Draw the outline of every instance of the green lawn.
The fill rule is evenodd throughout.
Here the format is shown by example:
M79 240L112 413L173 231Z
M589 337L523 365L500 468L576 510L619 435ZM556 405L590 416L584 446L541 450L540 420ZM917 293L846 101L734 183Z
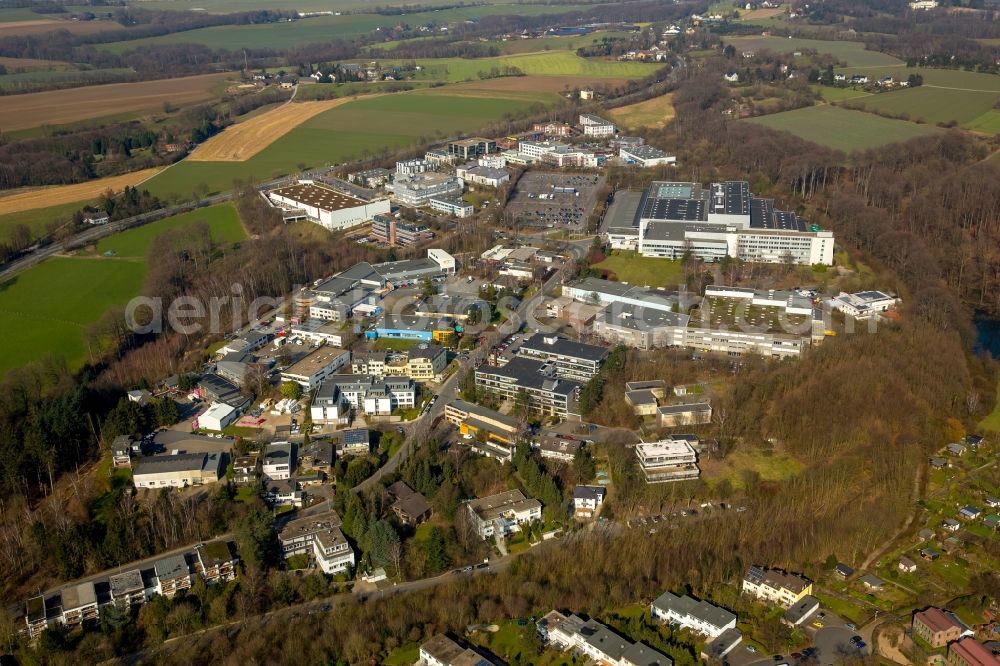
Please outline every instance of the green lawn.
M1000 134L1000 110L991 109L980 116L963 124L966 129L992 134Z
M830 102L869 97L873 94L861 90L857 90L850 88L842 88L817 85L809 86L821 95L824 101Z
M724 462L724 466L717 473L710 468L706 472L706 478L713 478L719 480L726 477L734 487L739 488L744 486L743 475L744 471L756 471L760 476L761 480L768 481L781 481L792 477L798 474L804 469L804 465L799 461L784 453L758 450L745 450L741 449L727 455Z
M417 662L419 658L419 645L415 644L408 645L399 647L391 651L386 658L380 662L385 666L409 666Z
M675 287L681 282L681 262L673 260L638 256L635 252L621 251L615 251L603 261L594 265L594 268L611 271L619 281L638 286L663 287Z
M746 121L779 130L787 131L809 141L846 152L867 149L942 132L939 128L929 125L921 125L904 121L879 117L872 114L829 106L813 106L775 114L751 118Z
M244 48L260 48L287 49L370 33L379 28L391 27L404 20L401 16L357 13L338 16L322 16L281 23L219 26L136 40L115 42L97 46L116 54L154 44L196 43L217 49L238 50ZM484 16L514 14L524 16L536 16L569 12L586 6L527 4L511 5L472 6L435 11L417 12L405 15L405 22L412 26L472 19ZM204 3L196 0L194 7L202 7ZM265 7L273 10L276 6L272 2ZM331 9L329 4L322 9Z
M210 225L213 241L230 243L243 240L246 236L234 207L228 203L195 210L168 218L101 239L97 245L97 253L113 252L116 257L146 258L153 239L164 232L199 222L204 222Z
M820 53L830 54L852 67L866 67L900 65L901 61L890 55L876 51L866 50L863 43L846 41L833 41L793 38L751 36L749 37L723 37L723 41L734 46L738 52L749 51L769 50L779 53L790 53L812 49Z
M941 122L955 121L964 125L981 117L992 110L1000 93L987 91L939 89L922 86L910 89L903 89L869 96L861 100L856 100L852 103L861 105L867 110L885 112L893 115L908 114L910 119L935 124Z
M142 262L101 259L67 258L52 258L0 285L0 335L5 341L5 352L0 357L0 374L6 373L9 369L40 358L46 354L64 357L73 366L81 364L87 358L87 349L82 334L85 327L99 318L105 310L114 305L123 304L138 294L147 268Z
M80 209L89 202L82 201L45 208L38 208L30 210L0 215L0 240L7 238L13 228L21 224L28 226L34 233L42 233L47 229L48 225L54 222L64 223L70 221L74 212Z
M458 132L472 132L493 121L500 120L505 114L523 111L532 105L530 101L499 96L489 100L449 95L437 88L434 92L404 93L376 98L362 98L318 115L290 132L264 150L244 162L181 162L157 175L143 185L158 196L176 193L184 197L192 195L201 182L214 193L231 189L234 180L252 178L266 180L296 171L303 167L320 167L357 158L367 153L396 149Z
M545 76L585 76L597 78L642 78L660 69L663 65L632 62L624 62L580 57L570 51L553 51L551 52L524 54L478 59L449 58L435 59L419 59L415 61L422 69L417 78L452 81L480 80L479 73L495 67L515 66L528 75ZM409 61L384 60L383 64L401 64Z
M378 351L387 350L405 351L410 349L415 346L418 342L417 340L398 339L384 338L380 338L375 341L372 346L374 350Z
M978 424L978 429L983 431L1000 432L1000 384L998 384L997 393L997 401L993 411Z
M46 353L65 358L72 368L87 361L88 351L82 333L110 307L124 304L140 293L147 267L146 254L153 238L164 231L200 220L209 222L215 240L234 241L243 238L244 234L233 207L225 204L166 219L101 240L98 245L99 252L114 250L118 255L110 258L99 256L58 257L49 259L0 285L0 333L8 346L0 359L0 376L12 368L42 358Z

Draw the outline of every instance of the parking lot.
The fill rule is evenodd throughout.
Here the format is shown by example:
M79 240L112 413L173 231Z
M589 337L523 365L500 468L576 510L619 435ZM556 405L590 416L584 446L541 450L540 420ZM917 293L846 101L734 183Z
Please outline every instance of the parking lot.
M592 174L530 172L523 175L516 186L507 207L508 212L523 225L582 230L595 207L597 191L603 182L603 176Z

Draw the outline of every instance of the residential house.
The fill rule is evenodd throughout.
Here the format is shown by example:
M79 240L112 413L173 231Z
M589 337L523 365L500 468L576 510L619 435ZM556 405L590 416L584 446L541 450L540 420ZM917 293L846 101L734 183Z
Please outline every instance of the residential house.
M111 447L113 465L117 468L126 467L131 467L131 461L132 441L130 437L126 435L119 435L113 441Z
M959 457L964 456L967 450L967 446L962 443L951 443L946 446L948 452L952 455L959 456Z
M288 442L274 442L265 447L262 465L262 474L270 481L289 479L297 471L297 448L295 444Z
M675 624L711 638L714 638L727 630L736 628L737 618L734 613L705 601L688 596L678 596L666 591L652 602L650 611L652 619L669 624Z
M218 453L201 453L150 456L139 459L134 466L133 483L136 488L189 487L217 482L225 474L222 465L223 456Z
M914 573L917 569L917 564L913 560L906 556L902 556L899 560L897 565L899 570L904 573Z
M574 515L580 518L588 518L592 517L603 503L606 493L606 488L598 486L577 485L574 489L573 495L574 509Z
M952 614L935 607L930 607L914 614L912 620L912 634L921 639L932 648L940 648L951 642L959 639L963 634L965 629L963 624Z
M156 561L154 565L154 570L156 578L156 592L167 597L172 597L178 592L190 589L192 584L191 569L184 555L180 554L167 557Z
M196 555L196 570L204 579L209 584L220 582L227 582L236 579L237 575L236 567L239 560L233 553L233 548L231 543L225 540L220 539L208 542L195 549Z
M387 488L387 491L394 501L390 508L400 521L405 525L416 526L431 516L431 508L425 497L413 489L403 481L397 481Z
M99 618L98 600L94 582L85 582L65 588L61 591L62 609L61 622L69 628L89 621L95 621Z
M334 445L329 439L322 439L320 440L312 440L305 448L301 450L301 463L304 468L329 475L332 471L333 465L335 461L334 449Z
M340 439L337 445L337 454L342 456L353 455L366 455L371 452L370 435L367 428L352 428L342 432Z
M304 505L305 494L300 488L300 486L296 478L290 478L288 479L274 479L266 481L264 500L272 507L287 506L296 507L300 507Z
M813 614L819 610L820 605L818 599L811 595L807 595L790 607L783 616L781 621L786 624L793 627L800 626L806 622Z
M526 498L520 490L510 490L490 496L473 500L467 502L468 518L479 536L484 540L494 536L506 537L519 531L521 525L541 520L542 506L538 499Z
M871 591L881 591L884 587L884 581L877 577L871 574L867 574L860 577L860 581L866 590Z
M260 456L256 454L248 454L250 455L237 456L233 462L233 482L239 485L246 485L256 482L260 477L262 472Z
M854 570L849 566L842 563L838 563L834 569L834 575L838 578L842 580L846 580L854 574Z
M569 463L573 461L577 453L583 446L583 442L553 433L543 435L532 441L531 446L544 459L552 460L565 463Z
M961 525L958 520L953 519L949 518L942 521L942 528L948 531L952 532L956 532L960 529Z
M670 658L641 643L635 643L619 635L596 620L586 620L574 614L558 620L554 611L545 617L550 621L547 628L548 644L565 651L570 651L584 656L586 661L592 661L605 666L671 666L673 662Z
M971 505L967 505L959 510L959 515L962 519L971 520L975 520L983 515L983 510Z
M285 558L300 554L304 554L312 556L322 571L327 574L336 574L346 571L355 564L355 555L340 528L341 520L338 514L332 510L316 515L299 518L288 523L279 531L278 538Z
M715 638L706 644L700 655L703 660L709 663L722 663L727 655L731 653L742 641L742 633L739 629L733 628L725 631Z
M419 659L417 663L421 666L492 666L493 662L471 648L465 648L444 634L438 634L421 644L419 651Z
M659 427L667 428L691 425L699 425L711 423L712 417L712 408L708 401L688 404L664 405L657 408L656 412Z
M755 565L750 567L742 582L742 592L747 593L761 600L776 603L787 608L792 606L806 596L812 594L813 588L813 583L805 577L775 569L768 569Z

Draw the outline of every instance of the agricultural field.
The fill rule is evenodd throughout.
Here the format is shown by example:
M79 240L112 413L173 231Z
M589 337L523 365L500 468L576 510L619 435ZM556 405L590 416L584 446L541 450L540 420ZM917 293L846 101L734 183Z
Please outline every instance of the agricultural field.
M348 97L331 100L284 104L226 129L198 146L186 159L192 161L244 161L263 150L299 125L319 114L351 101Z
M274 0L141 0L140 5L144 8L166 11L204 11L208 13L226 13L275 9ZM374 4L368 0L337 0L334 8L328 0L295 0L286 4L288 9L294 9L301 12L338 10L347 11L370 8ZM432 7L444 5L455 5L454 0L421 0L419 5L423 7ZM416 4L408 0L388 0L377 4L384 7L406 6ZM487 0L478 4L489 4L510 5L510 0ZM36 18L38 14L28 13Z
M0 242L7 240L14 227L22 224L28 227L32 232L37 234L45 231L50 223L57 221L67 222L76 211L89 201L78 201L52 206L45 204L46 208L38 208L0 215Z
M206 162L184 161L159 174L145 185L157 196L172 194L189 195L203 183L212 191L222 191L231 188L234 180L252 178L266 180L305 168L340 163L367 153L395 149L437 137L449 136L459 132L473 132L492 121L501 120L504 114L522 111L536 103L525 99L512 99L497 95L487 99L448 94L444 89L363 98L319 114L292 130L260 152L243 162Z
M672 103L672 94L661 96L630 105L609 110L607 114L621 126L627 129L644 128L644 127L659 128L665 126L675 115Z
M867 110L895 115L907 114L910 119L934 124L954 121L963 126L979 118L993 109L1000 95L996 92L965 90L945 90L920 86L912 89L905 89L873 95L853 102Z
M140 293L147 268L146 257L152 238L167 230L202 220L210 224L214 238L226 241L237 241L245 236L232 205L224 205L204 209L156 222L115 236L99 243L98 253L49 259L0 285L0 332L10 345L0 359L0 375L13 368L38 359L49 352L61 356L74 368L86 361L88 352L83 334L87 326L95 321L110 307L123 304ZM111 250L119 256L105 257L101 253Z
M122 30L124 26L114 21L99 20L87 21L79 21L52 19L39 19L37 14L33 14L36 18L18 21L0 22L0 38L17 36L19 37L43 34L50 32L65 30L78 35L89 35L107 31Z
M505 97L519 95L531 95L538 99L545 98L544 93L562 93L586 87L599 87L603 86L614 87L625 83L630 79L618 77L596 79L583 76L525 76L471 81L447 86L448 94L473 94Z
M72 70L77 68L72 63L66 62L40 59L7 57L0 56L0 65L7 69L7 71L13 73L21 71L48 70Z
M617 39L626 38L633 33L621 31L607 31L605 32L597 32L586 35L558 37L546 37L526 39L512 39L504 41L493 41L487 43L499 48L504 55L550 51L575 51L580 48L599 43L605 38Z
M516 67L529 76L606 78L639 78L647 76L660 69L663 65L632 62L621 62L580 57L568 51L555 51L544 53L538 53L475 59L450 58L438 59L419 59L415 62L423 68L417 78L456 82L480 79L479 73L488 71L493 68ZM404 61L386 60L383 64L403 63Z
M0 215L15 213L46 207L57 206L76 202L82 204L95 199L108 190L119 191L127 186L140 184L159 172L158 167L126 174L74 184L22 190L0 196Z
M199 43L214 48L233 50L252 47L261 48L286 49L360 35L395 25L401 20L399 16L358 13L335 16L326 15L289 22L248 25L231 25L205 28L155 37L109 43L98 47L116 53L120 53L153 44ZM521 5L490 5L444 9L439 11L416 12L406 15L406 22L411 25L437 24L466 20L489 15L515 14L525 16L536 16L569 12L586 6L525 4ZM272 2L267 8L275 8Z
M871 114L829 106L813 106L775 114L751 118L745 121L788 132L815 143L846 152L850 152L908 140L941 132L937 127L884 118Z
M895 67L872 67L862 69L847 67L834 70L849 76L860 72L871 78L891 76L898 80L904 80L911 74L919 74L923 79L923 87L930 88L978 91L1000 92L1000 76L990 74L948 69Z
M131 111L156 109L166 102L177 104L204 101L218 96L218 90L231 75L223 73L171 79L102 85L8 96L0 107L0 130L7 132L47 125L64 124Z
M863 44L856 42L818 40L793 38L752 36L754 37L727 37L722 40L727 44L732 44L738 52L745 51L769 50L779 53L791 53L808 49L832 55L852 67L872 67L901 65L902 62L890 55L875 51L866 50Z
M67 85L84 86L94 84L106 84L108 80L126 81L129 76L134 74L133 70L126 68L116 68L88 70L61 69L35 69L28 71L0 75L0 90L23 92L27 92L56 85Z

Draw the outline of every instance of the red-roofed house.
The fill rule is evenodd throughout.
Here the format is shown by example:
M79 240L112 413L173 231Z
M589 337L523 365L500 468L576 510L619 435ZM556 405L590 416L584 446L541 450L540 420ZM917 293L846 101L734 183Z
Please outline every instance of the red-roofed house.
M964 627L948 614L935 607L930 607L914 614L912 624L913 635L920 637L933 648L943 647L952 641L958 640L962 635Z
M970 637L966 637L950 645L948 653L947 661L950 666L1000 666L1000 660L976 640Z

